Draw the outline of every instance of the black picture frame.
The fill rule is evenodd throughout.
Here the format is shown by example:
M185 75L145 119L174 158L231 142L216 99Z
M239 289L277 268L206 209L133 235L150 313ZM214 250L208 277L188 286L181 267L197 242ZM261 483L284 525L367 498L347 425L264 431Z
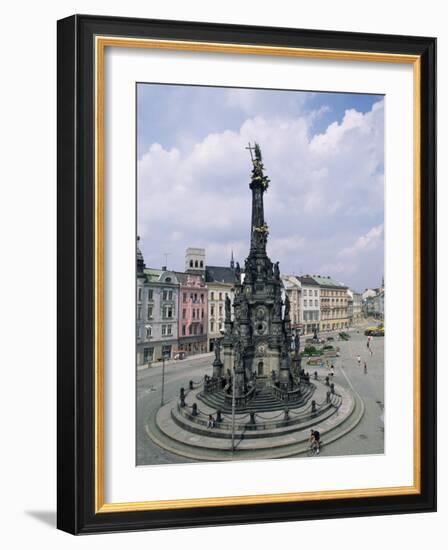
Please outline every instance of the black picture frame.
M58 418L57 525L59 529L75 534L151 529L240 524L436 511L436 96L436 38L263 27L78 15L58 21L58 107L58 336ZM414 55L420 58L421 83L420 90L420 132L421 154L420 160L421 272L420 356L421 360L420 454L421 470L419 494L376 496L323 500L150 510L118 511L97 513L95 509L95 340L95 193L94 40L97 35L236 44Z

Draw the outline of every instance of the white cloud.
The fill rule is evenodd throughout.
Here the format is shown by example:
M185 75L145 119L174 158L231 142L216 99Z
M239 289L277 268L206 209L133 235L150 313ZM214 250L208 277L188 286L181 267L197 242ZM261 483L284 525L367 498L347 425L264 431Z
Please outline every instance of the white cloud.
M247 143L256 141L261 145L266 172L272 181L265 198L265 214L270 229L269 252L273 260L280 260L282 271L293 272L299 265L306 269L326 268L326 274L352 275L356 270L350 260L381 245L383 212L383 101L375 104L370 112L363 114L353 110L347 111L341 123L332 123L323 134L311 136L312 112L295 118L269 113L248 118L238 130L212 133L186 150L166 149L154 143L138 162L138 229L147 263L159 265L162 251L170 252L174 267L182 268L184 251L187 246L203 246L207 248L208 261L213 264L227 264L232 246L238 259L242 261L248 252L250 229L250 159L246 149ZM250 110L254 95L249 92L234 97L229 91L228 101L236 101L236 97Z

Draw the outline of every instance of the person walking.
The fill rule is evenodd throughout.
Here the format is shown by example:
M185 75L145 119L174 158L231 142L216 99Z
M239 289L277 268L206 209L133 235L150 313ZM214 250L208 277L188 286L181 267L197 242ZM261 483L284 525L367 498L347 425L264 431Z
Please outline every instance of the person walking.
M359 367L361 364L361 359L360 355L357 355L357 361Z
M368 370L367 372L367 364L368 363L364 362L364 374L367 374Z

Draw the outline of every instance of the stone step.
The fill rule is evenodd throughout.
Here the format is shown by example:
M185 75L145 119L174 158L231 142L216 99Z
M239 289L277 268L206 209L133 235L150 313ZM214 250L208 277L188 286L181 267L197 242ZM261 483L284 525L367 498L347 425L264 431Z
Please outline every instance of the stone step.
M229 440L212 437L196 435L176 426L167 412L171 410L169 404L164 409L160 409L157 415L152 414L148 417L147 434L157 445L169 451L193 460L205 461L261 459L301 456L309 451L309 428L279 437L266 437L258 439L243 439L236 442L235 450L230 449ZM344 391L343 406L338 411L337 415L333 414L326 419L311 426L320 430L322 436L323 448L346 434L358 424L364 413L364 404L357 394L350 395ZM165 413L165 421L158 416Z
M308 428L324 421L337 412L341 403L340 400L335 400L335 404L327 405L315 413L311 413L309 409L303 415L295 417L291 414L289 423L284 421L282 415L278 418L271 421L265 419L265 422L271 424L275 422L276 426L268 426L264 428L259 418L256 418L256 425L250 425L248 417L244 428L241 428L241 421L236 421L237 428L235 434L236 440L255 439L273 437L278 437ZM227 425L223 426L218 425L214 428L207 428L207 415L195 420L186 417L176 408L171 409L171 416L174 422L181 428L195 434L209 438L231 439L232 435L229 420L225 419Z
M270 390L266 388L257 393L253 400L244 407L244 411L250 412L276 410L281 410L287 407L297 406L308 401L314 391L315 387L312 385L305 387L300 397L287 403L275 397ZM198 393L198 399L208 405L224 412L231 412L231 404L226 401L223 392L217 392L208 394Z

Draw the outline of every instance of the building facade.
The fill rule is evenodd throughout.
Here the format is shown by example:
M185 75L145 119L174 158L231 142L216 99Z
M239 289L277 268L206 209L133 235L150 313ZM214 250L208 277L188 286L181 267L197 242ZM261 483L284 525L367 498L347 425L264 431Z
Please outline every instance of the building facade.
M303 330L302 313L301 305L302 301L302 286L298 277L293 275L285 275L281 277L285 293L288 297L290 302L290 311L291 327L294 333L301 334Z
M321 309L320 326L320 331L338 330L345 329L349 327L348 304L348 288L344 285L327 276L313 276L313 278L319 286L320 290Z
M207 352L207 325L208 293L206 284L203 275L190 273L176 273L177 276L180 281L179 300L179 312L178 331L179 337L178 349L185 351L189 355Z
M363 317L362 312L362 296L361 294L354 291L353 292L353 324L357 325L362 318Z
M319 285L314 278L308 275L297 277L301 285L301 312L302 334L311 334L320 330L320 290Z
M214 350L215 340L224 336L225 308L226 299L229 298L233 304L234 297L235 275L234 265L232 259L230 267L212 266L206 266L206 273L205 278L208 291L208 315L207 348L209 352Z
M137 352L137 366L148 365L163 358L171 359L177 346L178 332L178 317L179 281L175 273L170 271L143 268L137 276L136 334Z

